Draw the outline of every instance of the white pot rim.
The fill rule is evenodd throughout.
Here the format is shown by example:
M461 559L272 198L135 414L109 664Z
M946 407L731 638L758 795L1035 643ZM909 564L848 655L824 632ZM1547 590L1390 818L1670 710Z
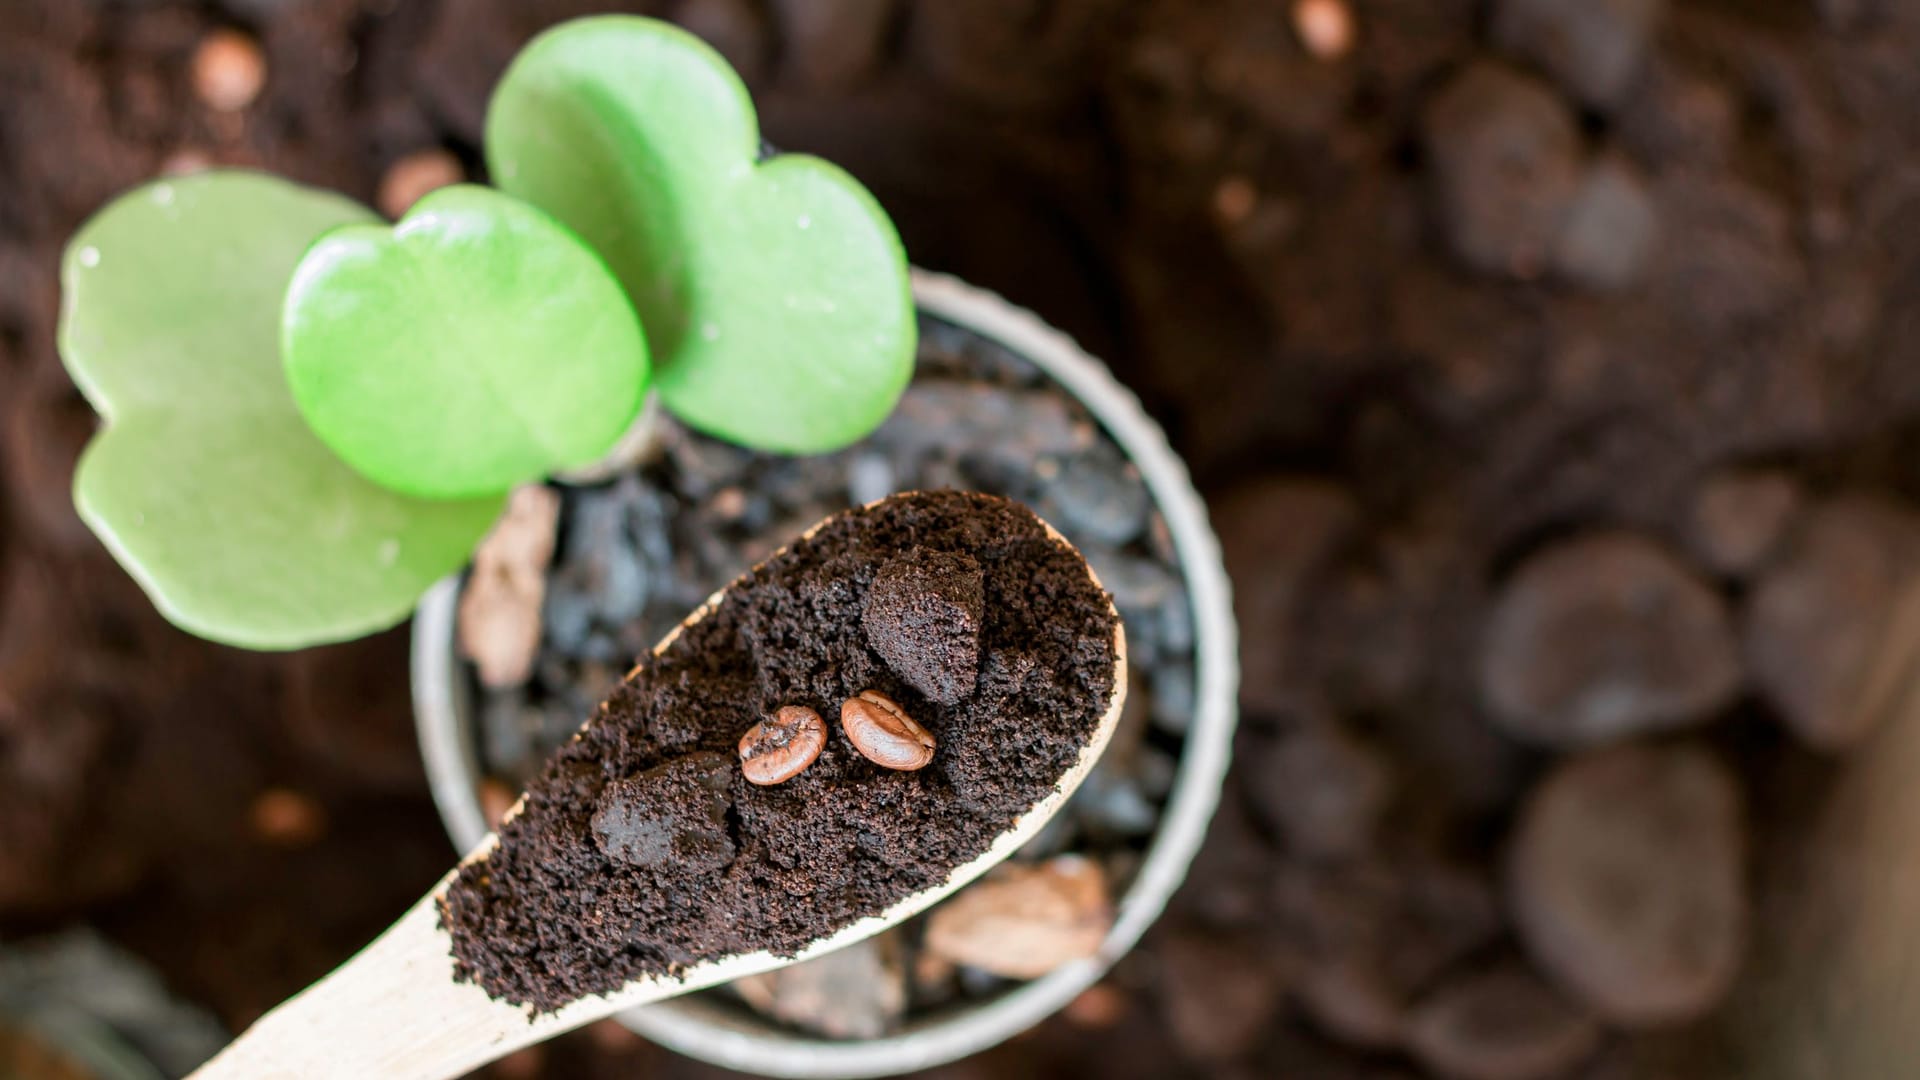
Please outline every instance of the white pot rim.
M1138 941L1184 879L1220 798L1237 720L1238 647L1229 586L1217 540L1185 466L1134 395L1068 336L1000 297L951 277L915 269L912 288L919 310L991 340L1033 363L1081 402L1137 468L1169 531L1193 611L1196 658L1196 711L1185 739L1176 781L1138 874L1118 903L1116 922L1095 956L1065 966L986 1002L935 1014L883 1039L841 1042L802 1035L714 1003L691 997L630 1011L618 1017L628 1028L669 1048L726 1068L798 1080L884 1076L942 1065L998 1044L1056 1012L1098 979ZM458 722L472 707L453 644L459 575L436 583L416 610L412 642L412 681L418 733L432 794L457 848L468 851L489 831L476 794L479 764L470 726Z

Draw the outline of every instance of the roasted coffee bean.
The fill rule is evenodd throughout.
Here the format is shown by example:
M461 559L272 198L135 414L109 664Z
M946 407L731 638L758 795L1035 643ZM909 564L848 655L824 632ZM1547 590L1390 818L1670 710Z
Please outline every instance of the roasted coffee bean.
M823 720L815 710L804 706L786 705L751 728L739 741L739 751L743 773L749 782L762 786L782 783L803 771L815 761L825 744L826 730Z
M877 764L890 769L908 771L920 769L932 760L935 748L934 737L908 716L898 704L876 691L866 690L844 703L841 713L842 726L848 738L862 755Z

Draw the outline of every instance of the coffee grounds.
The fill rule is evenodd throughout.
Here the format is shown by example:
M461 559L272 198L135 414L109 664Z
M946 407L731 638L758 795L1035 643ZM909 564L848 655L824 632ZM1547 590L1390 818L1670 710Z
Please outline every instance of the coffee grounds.
M459 977L496 997L546 1012L644 976L671 975L705 959L763 950L786 956L913 893L939 885L1056 786L1094 731L1113 693L1115 615L1079 558L1020 505L992 496L947 491L904 495L838 516L731 587L724 602L637 669L529 787L524 811L502 827L497 850L459 872L441 906ZM690 853L663 865L614 860L605 849L632 852L632 822L619 807L649 807L669 828L710 829L712 787L652 771L692 753L734 754L742 733L781 705L800 704L837 717L843 701L870 688L894 700L939 740L933 763L913 773L885 769L862 758L835 724L817 761L795 778L769 788L750 785L735 764L727 774L725 823L735 855L721 864L713 836L669 836L665 846ZM861 614L880 567L915 549L970 555L983 572L978 678L969 694L948 706L932 701L888 665L867 641ZM616 836L612 845L594 829L596 814Z
M719 753L703 752L676 757L635 777L611 783L604 788L590 826L602 853L618 864L702 873L726 866L738 854L725 820L731 808L730 793L732 774L740 769L739 762Z
M982 572L976 561L963 553L931 552L917 549L886 562L878 571L864 607L863 622L869 643L893 670L928 697L944 705L956 702L971 692L978 675L979 630L984 606Z

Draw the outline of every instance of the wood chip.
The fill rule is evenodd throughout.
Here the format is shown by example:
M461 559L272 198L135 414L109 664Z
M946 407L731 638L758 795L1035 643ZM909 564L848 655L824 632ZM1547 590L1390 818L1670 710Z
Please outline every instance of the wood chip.
M461 598L458 615L458 638L462 654L475 662L482 684L500 689L525 683L531 673L539 646L546 571L554 552L560 500L557 492L539 484L518 488L511 496L505 513L475 552L472 572Z

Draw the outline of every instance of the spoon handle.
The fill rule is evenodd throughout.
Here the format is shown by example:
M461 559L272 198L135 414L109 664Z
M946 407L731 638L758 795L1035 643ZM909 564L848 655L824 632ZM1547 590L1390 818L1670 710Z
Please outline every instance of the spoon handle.
M188 1080L369 1080L446 1080L513 1051L589 1022L635 1002L626 996L617 1005L600 998L588 998L558 1012L530 1018L525 1009L492 1000L475 985L454 982L449 938L439 925L437 903L451 876L373 942L325 978L263 1016Z

